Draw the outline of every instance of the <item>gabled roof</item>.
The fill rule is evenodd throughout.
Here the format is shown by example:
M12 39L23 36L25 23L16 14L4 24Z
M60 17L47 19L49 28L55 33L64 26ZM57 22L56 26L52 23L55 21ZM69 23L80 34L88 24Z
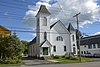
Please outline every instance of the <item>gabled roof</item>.
M50 29L55 26L58 21L56 22L50 26Z
M45 5L41 5L39 10L36 16L40 13L45 13L49 15L51 14L47 9Z
M36 43L36 36L34 39L27 44L27 46L29 46Z
M46 41L52 46L50 42L47 40L46 40L42 42L40 46L41 47Z
M4 29L6 31L11 31L6 28L0 25L0 28Z
M70 33L65 26L59 19L58 21L51 25L50 28L51 29L59 22L60 22L63 28L70 34Z
M73 24L69 23L68 29L69 33L70 31L74 31L75 30L72 25Z

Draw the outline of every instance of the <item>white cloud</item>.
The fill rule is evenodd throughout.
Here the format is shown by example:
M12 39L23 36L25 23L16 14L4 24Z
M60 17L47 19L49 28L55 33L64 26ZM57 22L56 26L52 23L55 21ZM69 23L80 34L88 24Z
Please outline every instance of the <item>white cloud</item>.
M97 32L92 35L99 35L100 33L100 32Z
M79 16L79 21L81 25L82 26L88 23L92 23L91 24L96 21L100 21L100 5L97 5L97 0L53 0L58 2L51 4L53 5L49 4L50 1L54 1L52 0L40 0L40 1L35 4L37 5L30 5L28 6L29 10L27 11L25 16L24 18L26 22L24 22L30 26L35 27L34 24L35 26L36 21L35 16L39 9L40 5L46 5L49 10L51 13L51 21L50 19L51 24L56 22L57 20L61 20L63 23L67 25L69 22L74 23L76 22L76 18L73 18L73 14L74 15L79 12L81 12L81 14Z

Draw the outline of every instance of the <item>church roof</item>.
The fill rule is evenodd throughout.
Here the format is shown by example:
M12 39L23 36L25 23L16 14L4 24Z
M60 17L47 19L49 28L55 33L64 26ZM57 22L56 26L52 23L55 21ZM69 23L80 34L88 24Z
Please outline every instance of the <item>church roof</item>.
M36 16L40 13L45 13L50 15L51 14L47 9L45 5L41 5L39 10Z
M46 40L42 42L40 46L41 47L46 41L52 46L50 42L47 40Z
M29 46L36 43L36 36L34 39L27 44L27 46Z
M69 23L68 29L69 33L71 30L75 30L72 25L73 24Z
M57 22L56 22L50 26L50 29L55 26Z

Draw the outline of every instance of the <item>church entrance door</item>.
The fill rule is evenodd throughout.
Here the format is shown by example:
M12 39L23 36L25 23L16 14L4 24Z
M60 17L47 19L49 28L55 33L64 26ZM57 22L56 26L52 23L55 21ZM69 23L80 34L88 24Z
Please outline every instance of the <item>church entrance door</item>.
M43 55L48 55L48 47L43 47Z

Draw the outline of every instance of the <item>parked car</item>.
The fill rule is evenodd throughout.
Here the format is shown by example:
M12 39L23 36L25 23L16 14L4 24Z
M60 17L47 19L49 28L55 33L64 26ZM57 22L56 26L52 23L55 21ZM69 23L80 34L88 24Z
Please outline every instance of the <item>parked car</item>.
M99 58L100 58L100 53L94 53L93 56Z
M86 57L92 57L94 56L90 53L86 53L85 56Z

